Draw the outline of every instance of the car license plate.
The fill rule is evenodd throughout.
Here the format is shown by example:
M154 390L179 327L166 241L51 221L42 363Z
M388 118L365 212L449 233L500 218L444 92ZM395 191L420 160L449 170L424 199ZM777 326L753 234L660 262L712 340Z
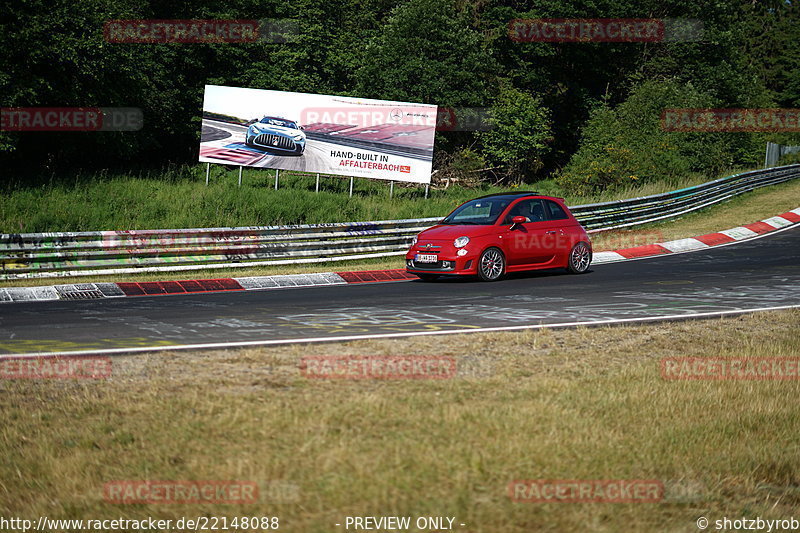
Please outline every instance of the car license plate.
M416 254L415 261L421 263L436 263L438 260L438 256L434 254Z

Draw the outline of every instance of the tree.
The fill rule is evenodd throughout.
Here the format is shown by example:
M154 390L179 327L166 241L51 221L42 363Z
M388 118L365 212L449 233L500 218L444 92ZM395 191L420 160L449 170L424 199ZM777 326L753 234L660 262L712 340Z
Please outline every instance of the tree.
M548 110L543 106L539 98L504 84L490 109L489 121L491 129L479 133L478 138L483 147L483 153L487 161L502 168L508 176L518 179L533 175L543 167L542 158L550 148L549 144L552 140Z
M494 91L498 71L481 34L471 28L464 13L458 10L452 0L410 0L395 9L380 33L366 44L362 63L356 73L358 94L365 97L436 104L443 106L484 106Z
M723 170L742 163L754 163L762 148L753 133L667 131L661 124L662 111L672 108L719 108L719 100L690 84L674 79L644 81L635 88L627 100L615 107L605 104L595 110L583 131L580 148L556 179L561 185L578 194L591 193L632 183L640 183L652 180L677 180L693 172L702 172L712 176Z

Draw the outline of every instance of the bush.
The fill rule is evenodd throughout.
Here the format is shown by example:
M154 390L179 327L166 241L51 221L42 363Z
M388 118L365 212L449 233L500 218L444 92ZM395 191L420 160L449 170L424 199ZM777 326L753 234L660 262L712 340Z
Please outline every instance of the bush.
M574 194L589 194L638 182L656 180L677 181L693 171L715 175L738 164L752 165L763 150L754 134L721 132L709 133L665 131L661 126L662 111L671 108L712 108L721 106L709 95L690 84L671 80L645 81L634 89L628 99L613 109L605 104L595 109L582 133L581 145L568 164L557 176L557 183Z
M517 180L538 172L543 167L542 158L548 151L551 137L549 111L543 106L539 98L509 86L504 86L500 90L492 106L489 121L491 130L478 133L477 138L482 144L482 153L491 166L500 167L505 175Z
M451 154L443 151L437 152L435 156L437 170L432 177L432 183L436 186L446 188L456 183L464 187L473 188L480 185L482 175L488 172L487 164L483 156L468 146Z
M785 154L779 159L778 164L780 166L800 163L800 152L795 152L793 153Z

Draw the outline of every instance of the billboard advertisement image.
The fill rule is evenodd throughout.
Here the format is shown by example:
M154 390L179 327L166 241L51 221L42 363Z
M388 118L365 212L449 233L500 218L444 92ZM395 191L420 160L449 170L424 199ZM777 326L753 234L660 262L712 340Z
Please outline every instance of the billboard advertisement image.
M437 109L436 105L363 99L358 98L207 85L205 89L199 158L200 162L291 170L426 184L430 182Z

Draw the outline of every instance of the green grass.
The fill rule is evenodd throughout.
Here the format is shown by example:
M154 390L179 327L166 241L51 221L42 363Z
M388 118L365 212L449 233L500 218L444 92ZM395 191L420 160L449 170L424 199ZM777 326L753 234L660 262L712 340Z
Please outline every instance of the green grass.
M800 180L794 180L784 183L755 190L711 207L684 215L675 219L663 222L638 226L633 229L603 232L592 237L593 245L596 251L610 250L678 239L716 232L759 221L800 207Z
M321 178L321 192L315 193L315 176L281 172L279 191L274 191L274 171L244 169L242 188L237 186L238 171L229 171L219 166L212 167L210 185L205 187L205 166L199 164L131 175L105 172L94 174L79 174L68 178L12 177L0 192L0 233L223 227L378 220L443 216L460 203L474 197L509 189L485 185L477 190L452 186L445 190L432 189L428 198L424 198L424 187L396 184L394 197L389 199L389 183L356 178L353 197L349 198L349 178L328 176ZM564 197L570 205L634 197L662 192L703 182L716 177L694 175L678 182L650 183L587 197L572 196L559 189L551 179L519 188Z
M683 216L677 219L627 230L616 230L592 235L593 248L596 252L630 247L704 234L731 228L744 224L755 222L800 207L800 179L756 190L732 199L725 203ZM345 271L395 269L404 268L404 258L394 257L354 260L320 263L281 265L240 268L208 269L178 272L162 272L105 276L89 276L69 278L43 278L8 280L0 280L0 287L49 285L67 283L79 283L113 281L154 281L259 276L308 273L328 271Z

